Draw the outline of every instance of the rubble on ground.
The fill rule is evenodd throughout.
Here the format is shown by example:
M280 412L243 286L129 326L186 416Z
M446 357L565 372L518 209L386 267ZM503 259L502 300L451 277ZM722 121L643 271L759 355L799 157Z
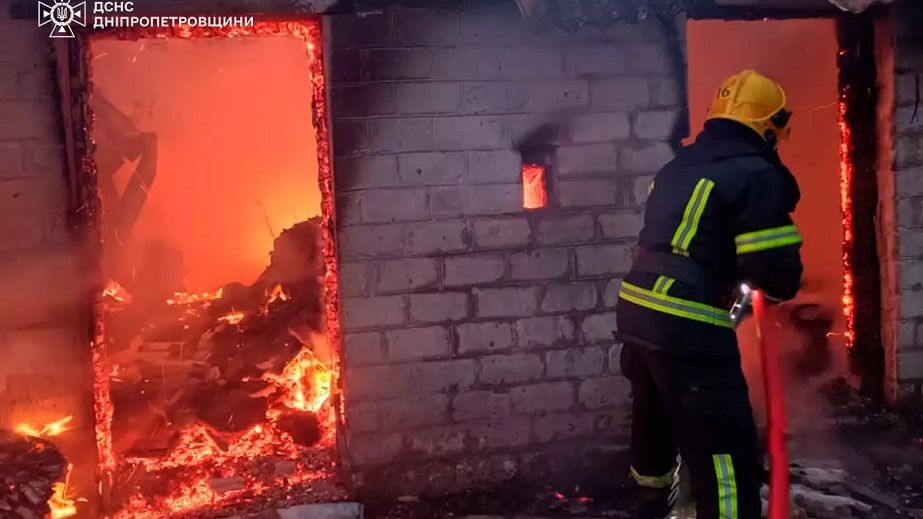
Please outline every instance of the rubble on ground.
M178 294L173 301L164 300L155 308L146 308L144 319L135 323L132 329L123 322L132 316L133 306L130 302L118 311L109 313L108 320L131 337L128 348L116 343L110 359L120 369L110 385L116 410L115 435L125 444L117 446L122 450L139 449L148 452L167 449L176 429L185 424L202 422L221 432L235 433L245 431L263 421L273 386L265 381L264 373L278 373L307 345L314 346L313 336L324 334L322 239L318 220L311 219L285 230L275 240L269 266L251 286L232 283L211 294ZM319 438L315 423L301 439L309 446ZM160 430L160 435L139 439L134 432ZM313 416L296 418L303 424L315 420Z
M52 443L36 437L27 437L8 431L0 430L0 484L4 490L0 495L0 517L17 517L23 519L43 519L50 511L48 502L54 493L54 484L64 479L67 471L67 460Z

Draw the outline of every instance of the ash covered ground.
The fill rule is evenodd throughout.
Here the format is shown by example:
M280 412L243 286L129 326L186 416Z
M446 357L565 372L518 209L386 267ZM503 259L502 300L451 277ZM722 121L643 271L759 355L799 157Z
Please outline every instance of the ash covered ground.
M908 407L904 412L888 409L854 393L842 379L836 379L820 389L819 393L829 404L829 416L810 427L791 432L792 518L846 518L879 519L923 518L923 424L919 408ZM489 519L590 518L629 517L625 505L630 488L627 475L615 474L608 478L577 477L539 484L532 484L514 480L491 489L435 498L407 496L396 502L366 502L365 519L433 519L468 518ZM685 487L680 504L673 516L677 519L693 519L696 515Z

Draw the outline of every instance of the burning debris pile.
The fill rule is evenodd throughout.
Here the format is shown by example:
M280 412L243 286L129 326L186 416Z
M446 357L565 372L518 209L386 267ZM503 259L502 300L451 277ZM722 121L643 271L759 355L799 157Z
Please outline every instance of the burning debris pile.
M0 483L5 491L0 494L0 517L16 517L24 519L42 519L46 517L56 519L74 515L76 510L72 501L66 499L66 480L69 470L66 459L53 443L35 436L26 436L8 431L0 431Z
M193 294L180 292L152 301L146 295L111 282L104 293L110 339L112 372L109 386L114 407L112 443L120 461L113 489L113 502L122 504L120 517L157 517L240 502L315 481L330 472L335 417L330 398L333 381L332 356L324 334L323 268L319 222L311 219L286 230L275 240L270 265L252 286L231 283L213 292Z

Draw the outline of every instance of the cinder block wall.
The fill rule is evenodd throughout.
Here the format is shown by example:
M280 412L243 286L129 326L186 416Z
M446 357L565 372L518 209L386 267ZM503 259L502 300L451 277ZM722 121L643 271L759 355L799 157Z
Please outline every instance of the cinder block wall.
M923 31L923 9L909 2L895 6L893 19L894 57L894 99L893 122L895 198L896 209L897 261L899 276L899 322L896 352L896 359L892 359L892 364L896 364L896 378L900 390L919 392L923 379Z
M54 85L54 63L47 31L37 29L34 19L11 20L8 3L0 4L0 288L0 429L10 429L23 422L38 425L73 414L77 429L55 439L75 465L76 495L93 499L95 492L95 448L90 360L87 286L91 275L76 268L77 253L66 228L67 187L60 112Z
M343 456L361 486L391 493L449 489L514 476L536 453L562 450L573 453L603 444L625 445L627 384L619 372L619 347L614 341L616 289L629 264L652 174L673 155L668 143L681 103L665 31L657 21L570 33L532 30L520 18L512 2L495 2L501 11L402 9L361 17L331 16L330 72L341 272L345 400L348 430ZM513 144L548 122L554 127L536 140L557 147L548 209L523 210L519 155Z

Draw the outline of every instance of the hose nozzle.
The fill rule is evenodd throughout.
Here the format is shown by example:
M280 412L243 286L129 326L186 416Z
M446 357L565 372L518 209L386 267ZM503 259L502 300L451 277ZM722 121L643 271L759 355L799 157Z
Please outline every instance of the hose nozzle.
M730 310L730 317L736 328L746 316L752 313L752 289L747 283L741 283L738 288L735 300Z

